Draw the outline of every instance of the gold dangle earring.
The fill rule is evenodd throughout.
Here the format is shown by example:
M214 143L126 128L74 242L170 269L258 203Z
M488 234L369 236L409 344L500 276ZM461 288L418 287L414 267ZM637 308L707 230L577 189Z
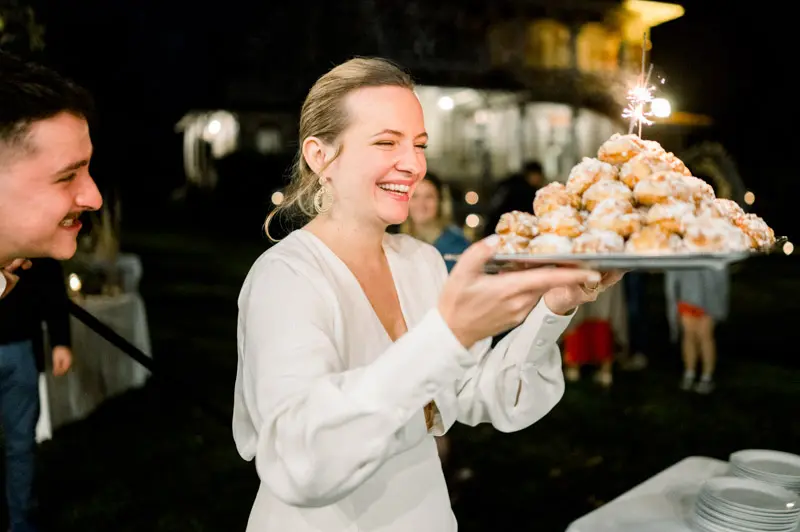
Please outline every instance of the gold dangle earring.
M329 211L332 205L334 200L332 192L326 181L323 177L320 177L318 182L321 188L316 193L314 197L314 207L317 214L323 214Z

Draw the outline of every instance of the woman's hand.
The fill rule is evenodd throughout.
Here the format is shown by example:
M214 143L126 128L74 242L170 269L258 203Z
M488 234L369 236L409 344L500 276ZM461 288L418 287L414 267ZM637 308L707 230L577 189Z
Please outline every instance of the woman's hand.
M493 235L482 241L475 243L464 252L450 274L440 297L438 308L445 322L463 346L468 348L478 341L499 334L519 325L528 315L544 294L559 289L563 295L555 299L558 306L575 298L569 295L582 292L580 285L597 286L603 281L599 272L581 269L561 268L543 268L532 270L510 272L497 275L485 274L484 265L494 254L498 239Z
M550 310L556 314L564 315L568 314L582 304L595 301L599 295L601 293L621 280L625 272L615 271L603 273L599 282L586 284L556 287L548 291L544 296L545 303Z

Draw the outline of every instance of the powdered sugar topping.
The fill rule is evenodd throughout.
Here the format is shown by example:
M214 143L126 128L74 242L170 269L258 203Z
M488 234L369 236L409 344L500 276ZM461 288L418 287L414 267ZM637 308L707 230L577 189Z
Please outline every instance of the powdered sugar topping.
M570 238L554 234L542 234L530 241L529 251L534 254L568 254L573 252L573 242Z

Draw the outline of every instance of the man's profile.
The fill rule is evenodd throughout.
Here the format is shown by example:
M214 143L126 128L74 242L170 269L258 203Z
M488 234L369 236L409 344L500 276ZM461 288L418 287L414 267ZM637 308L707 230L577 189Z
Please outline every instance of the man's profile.
M77 247L77 238L81 225L79 218L84 211L100 209L103 200L88 170L93 151L88 122L92 109L92 99L86 91L49 69L0 52L0 269L21 258L49 257L62 260L72 257ZM8 276L4 270L1 274L8 280Z

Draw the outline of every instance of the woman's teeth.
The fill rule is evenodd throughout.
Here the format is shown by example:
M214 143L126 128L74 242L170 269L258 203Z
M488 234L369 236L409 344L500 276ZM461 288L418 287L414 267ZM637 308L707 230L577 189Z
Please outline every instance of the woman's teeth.
M76 221L77 220L73 218L70 218L63 220L60 225L66 227L71 227Z
M379 184L378 187L388 191L397 193L406 194L410 191L410 186L406 185L398 184L393 184L390 183L386 184Z

